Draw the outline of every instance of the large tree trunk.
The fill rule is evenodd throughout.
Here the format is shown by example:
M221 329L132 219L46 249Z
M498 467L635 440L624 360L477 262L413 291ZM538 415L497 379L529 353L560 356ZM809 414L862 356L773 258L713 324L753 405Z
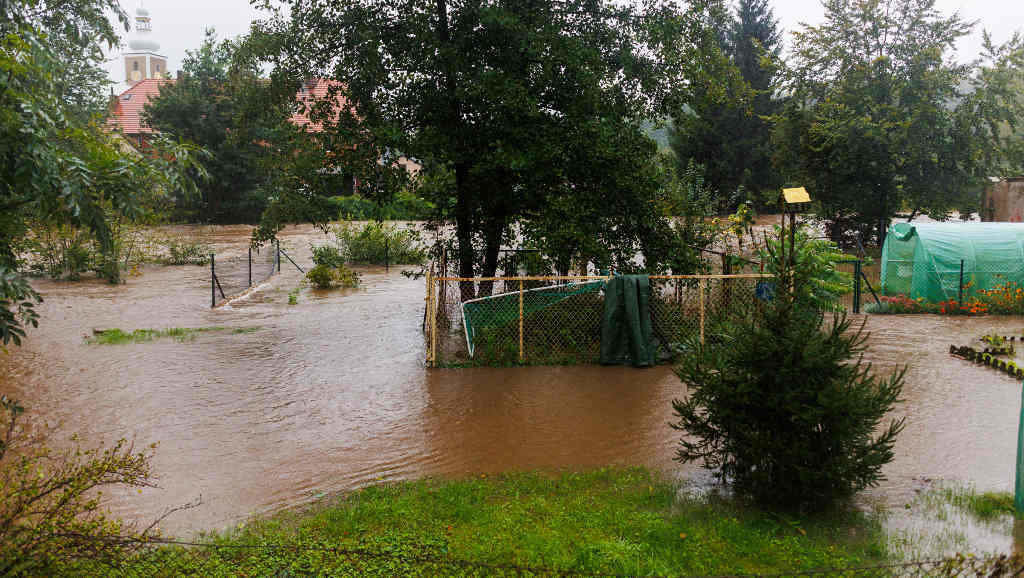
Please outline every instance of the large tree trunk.
M456 187L456 200L455 215L456 237L458 246L459 264L459 276L465 278L474 277L474 266L475 256L472 242L473 222L472 197L467 180L468 168L465 164L460 164L455 167ZM462 302L475 298L475 288L473 282L463 281L460 286Z
M485 233L484 264L482 274L483 277L492 277L496 274L501 243L502 234L504 230L504 219L500 218L495 218L487 223ZM493 290L493 281L488 281L480 283L480 296L488 296L492 294Z
M464 160L456 161L455 172L456 202L455 212L456 236L458 247L460 277L467 278L474 276L474 250L472 245L473 217L473 202L474 198L469 181L469 164ZM449 55L444 63L444 83L447 96L447 111L450 134L450 138L458 139L461 122L461 105L457 97L454 67ZM447 0L436 0L439 45L444 46L450 44L450 36ZM466 301L475 298L475 290L473 282L460 282L461 301Z

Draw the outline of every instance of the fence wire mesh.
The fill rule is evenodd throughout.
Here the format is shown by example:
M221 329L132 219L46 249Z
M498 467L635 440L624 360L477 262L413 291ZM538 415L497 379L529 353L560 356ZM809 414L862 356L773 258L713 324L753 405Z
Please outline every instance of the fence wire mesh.
M267 245L260 248L253 248L242 255L221 256L211 255L211 306L215 307L255 286L269 279L278 269L277 245Z
M858 313L862 312L865 306L876 301L876 297L881 295L880 286L880 265L876 262L867 262L857 259L836 262L835 270L848 276L851 290L839 296L837 303L841 308L849 312Z
M956 301L963 302L985 296L985 292L1000 291L1009 286L1016 288L1022 285L1024 264L1016 261L980 261L965 255L960 261L947 262L917 261L910 258L904 259L891 258L886 262L883 274L885 278L883 289L886 296L902 295L914 299L921 299L929 303Z
M606 276L566 276L467 278L429 276L428 281L424 329L428 365L437 366L487 365L496 366L519 364L547 365L593 363L599 362ZM648 299L654 336L660 355L666 358L689 339L702 338L722 315L756 303L759 295L765 299L770 277L758 274L740 275L674 276L651 276Z
M158 540L156 544L148 543L128 555L106 555L102 547L96 550L96 557L64 561L52 569L54 575L104 575L129 577L196 576L495 576L537 577L562 576L598 577L637 576L673 576L684 578L696 575L691 573L637 574L611 569L600 571L578 568L558 568L510 562L465 560L448 554L443 544L432 545L391 543L370 548L343 547L326 544L287 544L189 543ZM740 577L759 578L804 577L893 578L939 577L952 578L1021 576L1024 572L1024 557L1017 555L998 555L983 557L957 555L947 559L853 567L804 570L780 573L766 573L698 574L712 578Z

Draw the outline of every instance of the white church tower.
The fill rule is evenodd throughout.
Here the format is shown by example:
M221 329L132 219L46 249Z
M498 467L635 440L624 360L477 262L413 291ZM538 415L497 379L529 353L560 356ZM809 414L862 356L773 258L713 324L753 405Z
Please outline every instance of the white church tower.
M144 79L168 77L166 56L158 54L160 46L152 37L152 23L148 9L140 6L136 11L134 22L134 33L128 43L128 50L124 53L125 81L130 87Z

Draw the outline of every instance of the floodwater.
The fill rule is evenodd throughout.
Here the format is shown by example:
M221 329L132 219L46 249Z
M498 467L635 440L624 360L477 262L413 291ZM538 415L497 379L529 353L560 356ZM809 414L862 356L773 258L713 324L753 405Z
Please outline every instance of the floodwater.
M582 468L613 464L639 464L680 476L708 480L697 464L683 466L672 461L678 434L669 427L672 399L687 393L669 368L539 367L504 369L426 369L421 330L425 281L404 277L399 268L364 268L361 289L323 292L301 287L296 305L288 305L288 293L300 285L301 274L285 262L283 272L241 299L211 310L208 267L150 267L124 284L35 282L45 297L40 328L31 331L25 345L0 358L0 390L22 400L33 415L60 424L61 433L80 432L88 445L127 437L139 446L160 443L153 462L159 487L113 495L110 505L116 514L145 523L171 507L202 498L201 506L173 515L163 525L165 532L181 535L229 526L255 513L302 504L324 494L348 490L380 480L487 473L506 470ZM989 332L1021 335L1024 318L942 318L935 316L869 316L870 350L867 357L879 372L910 366L899 415L907 415L907 427L896 443L896 459L885 469L888 479L865 498L900 508L933 478L969 483L981 490L1012 490L1021 384L1002 374L948 356L948 346L966 344ZM94 330L224 326L229 330L199 334L194 341L160 340L148 343L100 346L85 343ZM245 253L248 227L177 228L176 232L214 244L219 255ZM309 228L287 230L284 237L300 265L309 266L309 242L323 242L323 235ZM983 545L1009 550L1010 540L996 537Z

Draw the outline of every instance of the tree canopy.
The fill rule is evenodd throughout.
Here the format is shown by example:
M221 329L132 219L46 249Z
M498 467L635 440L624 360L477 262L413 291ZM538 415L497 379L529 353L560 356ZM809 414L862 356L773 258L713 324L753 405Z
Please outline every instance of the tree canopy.
M692 161L705 166L707 184L718 191L723 201L734 207L739 203L752 199L774 206L778 191L779 176L771 161L771 144L772 126L769 117L778 111L780 103L775 94L776 82L781 64L782 32L767 0L739 0L735 14L727 14L712 23L723 49L745 82L741 90L724 92L716 81L701 87L691 99L673 113L673 128L670 142L682 168Z
M429 187L436 207L455 223L460 274L494 273L500 246L513 224L524 216L553 223L557 207L574 206L568 197L592 195L607 202L584 202L617 223L639 223L654 189L649 178L629 178L651 171L657 152L640 130L640 121L683 101L694 83L730 78L730 71L705 22L723 8L720 2L697 3L682 9L658 3L645 7L586 1L521 0L510 2L454 2L447 0L412 5L391 0L362 0L340 4L323 0L290 0L288 12L254 25L253 40L276 66L273 75L296 86L305 78L328 77L342 86L350 112L330 131L356 150L401 153L421 161L425 168L423 179L451 186ZM654 225L631 228L634 244L644 244ZM582 213L570 210L559 214L572 217Z
M197 197L180 197L175 199L175 217L192 221L221 223L230 222L256 222L265 208L267 192L264 186L268 177L268 148L286 138L292 128L287 121L291 113L290 103L269 98L269 89L259 75L260 71L252 62L238 57L238 42L230 40L219 41L211 28L199 49L187 52L178 82L163 84L159 96L148 104L145 113L148 124L156 130L203 147L212 155L206 165L210 178L201 183Z
M164 140L157 142L160 153L143 159L125 151L116 137L107 133L100 117L81 104L102 99L102 85L81 85L83 99L72 98L60 87L70 78L66 54L57 52L54 47L75 47L83 56L78 65L95 65L100 43L116 40L116 33L104 15L109 1L69 2L62 18L53 17L45 10L63 3L37 2L6 2L0 23L0 216L0 276L3 280L0 296L0 335L4 343L17 343L24 334L24 324L37 322L31 307L40 298L18 274L21 245L28 234L28 221L36 219L78 227L90 231L107 260L101 273L112 281L119 279L110 220L115 216L140 216L146 208L147 192L162 194L169 190L188 190L192 185L187 169L200 170L195 148Z
M1016 127L1024 109L1011 86L1024 70L1024 54L1019 36L998 47L987 40L983 57L962 65L953 59L955 43L974 27L956 15L945 17L936 10L934 0L887 2L880 0L827 0L824 23L794 32L794 49L785 85L793 100L777 119L778 161L787 168L786 178L805 185L819 204L819 215L829 221L830 236L838 242L850 234L880 243L891 217L901 209L945 219L955 209L965 216L978 209L979 192L990 178L1019 172L1021 168L1010 154L1009 127Z

